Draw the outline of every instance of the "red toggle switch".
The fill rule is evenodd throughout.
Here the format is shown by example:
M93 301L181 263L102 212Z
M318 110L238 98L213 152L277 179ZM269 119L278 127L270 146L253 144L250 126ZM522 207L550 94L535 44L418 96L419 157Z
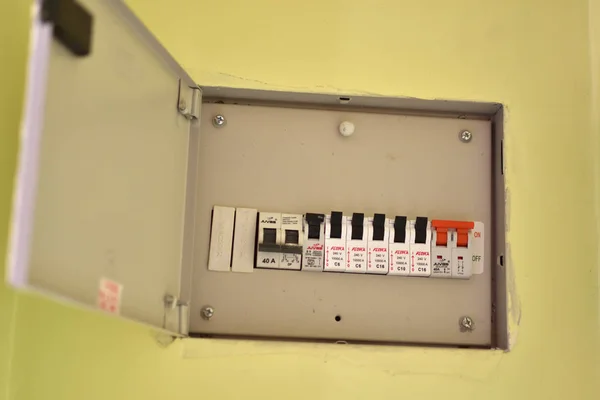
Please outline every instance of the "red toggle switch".
M468 247L468 232L474 228L474 222L470 221L435 220L431 220L431 226L437 231L437 236L436 245L441 246L446 246L448 241L448 237L447 233L449 229L453 229L457 231L457 247Z

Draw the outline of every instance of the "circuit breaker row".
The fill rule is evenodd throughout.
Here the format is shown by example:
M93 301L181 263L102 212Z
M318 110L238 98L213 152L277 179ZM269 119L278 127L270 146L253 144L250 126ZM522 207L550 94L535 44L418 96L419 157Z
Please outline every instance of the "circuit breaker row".
M209 269L219 271L252 272L254 268L356 273L408 276L468 279L478 271L483 262L483 223L466 221L430 220L424 216L409 221L405 215L388 218L382 213L367 218L363 213L354 213L350 217L334 211L328 215L315 213L297 214L262 212L252 209L215 206L213 210L213 218L209 259Z

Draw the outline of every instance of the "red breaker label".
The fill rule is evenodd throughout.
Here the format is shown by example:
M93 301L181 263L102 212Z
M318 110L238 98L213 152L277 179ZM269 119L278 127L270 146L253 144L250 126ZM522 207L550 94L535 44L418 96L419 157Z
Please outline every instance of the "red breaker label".
M333 244L334 245L325 245L325 270L332 271L345 271L345 255L346 251L345 246ZM332 239L327 239L328 242Z
M415 276L431 276L431 271L430 252L428 246L424 245L416 244L411 244L411 264L410 275Z
M324 245L320 243L313 243L315 244L310 244L305 247L304 252L302 263L303 263L303 269L307 269L322 270L323 268Z
M346 272L363 273L367 272L367 250L366 246L352 246L351 243L348 247L346 268Z
M368 273L387 274L388 272L388 247L378 247L374 246L369 248L368 257L368 265L367 269Z
M392 244L390 244L390 254L389 258L390 262L390 268L388 274L393 275L402 275L407 276L410 272L410 258L408 246L403 244L398 246L402 246L404 248L393 248L396 247Z

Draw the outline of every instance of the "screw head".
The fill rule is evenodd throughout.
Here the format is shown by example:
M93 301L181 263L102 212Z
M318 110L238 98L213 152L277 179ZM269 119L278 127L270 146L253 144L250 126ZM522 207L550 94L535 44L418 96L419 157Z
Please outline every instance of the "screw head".
M214 309L210 306L204 306L201 311L201 315L203 319L207 320L211 319L214 314Z
M339 131L342 136L346 137L350 136L354 133L355 129L355 125L352 122L348 121L343 121L339 126Z
M464 130L459 133L459 138L462 142L467 143L471 141L472 139L472 134L471 132L467 130Z
M224 116L219 114L213 117L213 125L217 128L224 127L222 126L226 125L226 120Z
M180 100L179 105L178 103L178 108L181 112L185 111L187 106L186 107L186 103L185 100Z
M464 316L460 318L459 323L460 328L462 332L470 332L474 330L475 328L475 324L472 318L468 316Z
M174 296L168 294L164 296L164 302L165 308L171 309L175 307L177 302Z

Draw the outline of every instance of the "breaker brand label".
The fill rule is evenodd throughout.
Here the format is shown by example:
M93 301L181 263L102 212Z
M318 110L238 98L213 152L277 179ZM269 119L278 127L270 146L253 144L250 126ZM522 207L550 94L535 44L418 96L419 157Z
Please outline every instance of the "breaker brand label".
M377 273L388 273L388 249L384 247L376 247L370 249L368 256L369 261L368 264L368 270Z
M389 255L390 264L389 275L409 275L410 264L409 260L410 258L408 249L398 249L394 250L392 244L390 244L390 257Z
M366 246L353 246L348 249L347 257L346 272L355 272L362 273L366 272L367 268L367 252Z
M307 245L304 251L303 259L302 261L303 265L303 269L323 270L323 265L324 245L320 243L316 243Z
M432 260L431 277L451 277L451 266L450 259L449 255L443 254L437 254L433 256Z
M431 276L431 267L430 252L428 251L420 250L417 248L423 245L418 245L412 244L411 247L418 247L415 249L411 248L411 261L410 275L421 276Z
M344 271L345 267L345 246L331 246L326 248L326 252L325 257L326 261L325 265L325 269Z

